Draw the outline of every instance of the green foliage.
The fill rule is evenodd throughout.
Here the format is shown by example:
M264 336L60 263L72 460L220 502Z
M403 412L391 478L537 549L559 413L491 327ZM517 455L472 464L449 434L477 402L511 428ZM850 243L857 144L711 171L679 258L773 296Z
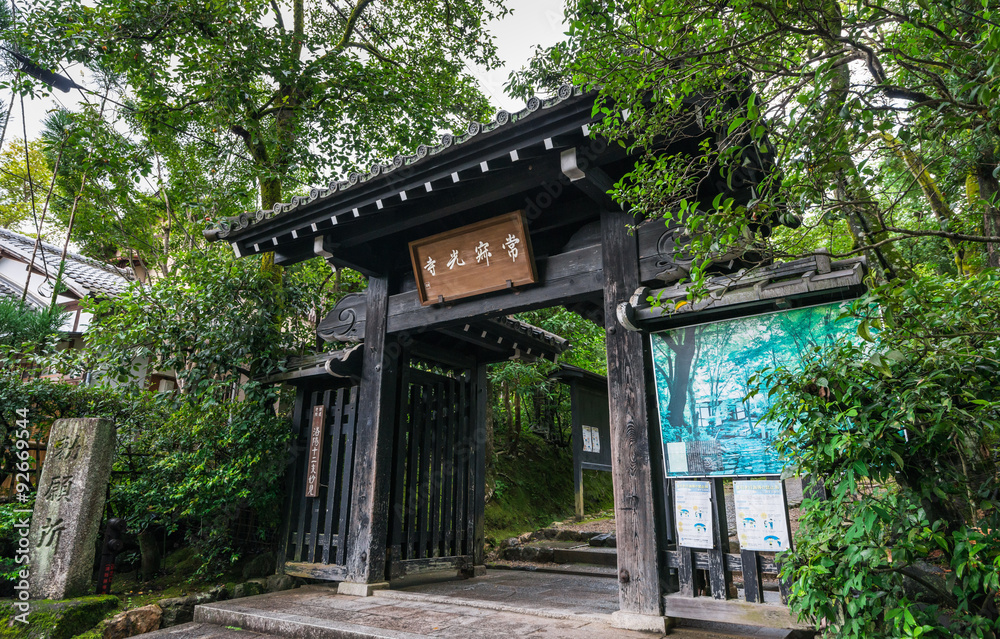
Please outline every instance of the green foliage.
M41 214L52 178L52 169L42 151L41 141L32 141L28 143L27 154L30 162L31 178L29 182L23 140L15 139L10 141L0 154L0 228L16 229L21 223ZM31 207L34 199L35 209Z
M30 351L47 343L52 337L57 335L67 314L60 308L55 306L43 309L39 309L28 303L15 298L0 297L0 361L4 361L11 351Z
M417 147L444 129L484 115L488 107L466 65L466 60L492 68L500 64L485 24L508 11L495 0L372 2L306 4L303 0L198 3L180 5L159 0L89 3L79 0L46 0L33 6L19 44L43 64L54 67L64 60L81 63L127 87L136 112L135 121L151 138L172 137L179 129L186 135L206 135L228 151L236 143L258 182L264 209L295 191L295 176L308 176L311 184L328 168L366 167L373 161Z
M856 303L855 310L863 318L857 333L866 341L815 353L800 374L779 369L770 378L777 400L769 416L782 422L786 430L781 447L801 472L821 479L830 497L824 501L806 499L796 548L782 556L783 575L793 583L790 604L795 611L826 626L825 636L848 638L932 636L993 637L1000 631L997 598L1000 588L1000 488L996 452L1000 439L1000 392L998 385L1000 342L996 321L1000 300L1000 275L992 271L965 280L928 276L876 289ZM877 343L870 343L873 328L879 328Z
M518 450L512 454L499 456L495 464L496 477L492 495L486 504L485 519L486 536L495 545L505 538L550 525L554 521L564 520L574 514L574 506L572 453L570 449L550 446L533 433L525 433ZM610 472L584 471L584 492L586 513L612 509L614 502Z
M686 230L696 283L712 260L727 261L732 253L752 261L764 257L799 257L823 247L842 257L865 252L886 276L905 274L914 267L895 245L932 236L950 241L947 251L962 270L980 268L987 258L983 237L997 235L1000 213L995 196L1000 128L1000 100L996 99L1000 34L995 5L889 1L859 4L741 0L720 6L699 0L574 0L566 4L570 39L537 59L509 87L516 92L568 69L577 83L594 87L599 94L594 113L605 117L593 130L641 156L633 171L615 186L614 197L645 216L660 216ZM793 224L801 218L802 227L770 233L760 225ZM967 198L966 179L970 176L981 185L976 196ZM748 164L774 158L772 168L757 172ZM714 198L720 184L731 190L725 197Z
M5 636L17 637L25 639L70 639L91 629L109 612L117 608L121 602L117 597L108 595L82 597L60 601L46 600L36 600L31 602L31 611L27 617L27 625L14 620L15 616L21 614L15 607L15 601L9 600L0 602L0 624Z
M205 253L190 253L172 277L147 286L136 285L117 299L92 303L88 308L96 317L88 335L91 346L77 365L103 373L103 384L134 384L144 371L172 371L176 376L178 392L154 394L150 400L164 416L161 420L142 422L120 432L120 439L129 452L121 461L131 473L121 481L112 497L139 528L155 522L175 528L183 521L201 522L195 536L206 558L218 566L233 558L227 528L240 508L253 508L265 524L277 524L279 490L289 433L286 416L277 414L278 389L261 384L260 377L280 371L287 355L312 342L314 325L308 318L325 304L314 279L319 272L308 266L286 270L283 283L265 276L254 260L237 260L227 251L214 248Z

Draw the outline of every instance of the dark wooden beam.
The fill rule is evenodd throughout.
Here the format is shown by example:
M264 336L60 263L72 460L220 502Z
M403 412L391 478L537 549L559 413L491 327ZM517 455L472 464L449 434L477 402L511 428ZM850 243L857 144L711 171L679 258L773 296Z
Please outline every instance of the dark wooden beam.
M352 502L348 536L346 581L355 584L367 584L384 581L385 575L387 528L392 439L396 412L394 403L400 353L397 343L387 344L386 333L388 314L388 276L372 276L368 280L364 357L358 403Z
M655 524L655 505L652 487L654 477L650 455L648 388L645 367L647 342L641 334L625 330L617 321L617 305L627 302L639 284L637 239L628 230L632 217L620 211L602 212L603 259L605 288L605 315L610 413L613 487L615 502L618 551L620 611L627 613L654 616L662 615L659 562Z
M493 174L496 179L485 180L480 176L474 183L477 187L470 192L469 188L455 189L444 192L438 197L422 202L422 206L401 208L397 211L381 213L377 224L369 224L353 233L343 229L337 242L333 243L335 256L340 247L351 247L396 234L457 213L471 210L515 194L526 191L548 180L556 180L559 174L553 160L546 158L547 161L513 166L502 173L502 177L496 176L501 171L491 171L485 175Z
M595 160L586 156L586 151L575 147L561 152L561 166L563 174L570 180L572 185L597 204L609 210L613 210L621 208L608 193L614 187L614 181L600 168L596 165Z

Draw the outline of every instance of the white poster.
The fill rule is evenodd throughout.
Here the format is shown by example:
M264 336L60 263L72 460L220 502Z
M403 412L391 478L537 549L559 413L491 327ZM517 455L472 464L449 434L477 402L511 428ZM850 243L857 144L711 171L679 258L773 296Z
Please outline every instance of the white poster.
M589 453L593 452L593 447L591 433L591 427L584 425L582 428L583 452Z
M712 538L713 530L713 525L711 513L711 483L707 481L675 481L675 516L678 535L678 545L687 547L709 549L714 547Z
M759 551L782 551L788 549L790 544L782 481L768 480L770 481L733 481L734 499L738 537L741 549Z
M585 426L582 428L590 430L591 450L590 452L597 454L601 452L600 433L598 427Z
M679 473L686 474L688 471L686 446L685 442L666 442L668 473Z

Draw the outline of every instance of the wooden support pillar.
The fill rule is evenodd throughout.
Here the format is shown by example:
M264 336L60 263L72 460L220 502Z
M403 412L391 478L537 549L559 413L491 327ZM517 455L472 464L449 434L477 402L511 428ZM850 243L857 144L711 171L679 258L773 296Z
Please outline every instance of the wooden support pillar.
M605 323L606 329L613 485L615 504L618 556L620 609L613 622L621 627L664 631L653 490L654 473L651 465L646 366L648 342L642 334L626 330L618 323L616 311L619 304L627 301L639 284L637 239L627 228L635 219L620 211L604 211L601 216L603 268L605 284Z
M583 444L582 439L582 421L579 392L579 385L575 382L570 382L572 433L571 441L573 457L574 499L575 506L574 511L576 517L582 519L584 515L584 501L582 463Z
M389 508L392 439L395 420L396 386L400 348L395 342L387 343L386 334L388 315L388 276L369 276L366 297L366 314L364 354L358 404L353 490L347 540L347 579L338 586L341 594L368 595L375 589L387 587L385 580L386 549Z
M488 382L488 370L486 364L478 364L474 373L474 385L475 401L474 410L475 420L473 434L473 449L469 452L474 455L474 480L475 492L473 526L473 563L475 567L485 566L485 521L486 455Z

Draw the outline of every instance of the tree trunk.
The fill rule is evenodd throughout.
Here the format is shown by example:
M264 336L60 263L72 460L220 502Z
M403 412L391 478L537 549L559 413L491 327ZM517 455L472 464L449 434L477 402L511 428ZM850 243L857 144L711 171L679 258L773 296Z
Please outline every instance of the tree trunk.
M674 371L674 377L670 389L670 398L668 404L668 418L671 427L679 431L683 431L684 423L684 409L688 394L688 390L692 365L694 358L696 327L691 326L684 329L684 342L676 342L676 336L668 344L675 354Z
M976 178L978 190L978 199L983 209L983 232L985 236L1000 236L1000 201L998 201L998 180L994 178L988 167L984 165L977 165L976 170ZM986 244L988 266L992 268L1000 268L1000 243L990 242Z

